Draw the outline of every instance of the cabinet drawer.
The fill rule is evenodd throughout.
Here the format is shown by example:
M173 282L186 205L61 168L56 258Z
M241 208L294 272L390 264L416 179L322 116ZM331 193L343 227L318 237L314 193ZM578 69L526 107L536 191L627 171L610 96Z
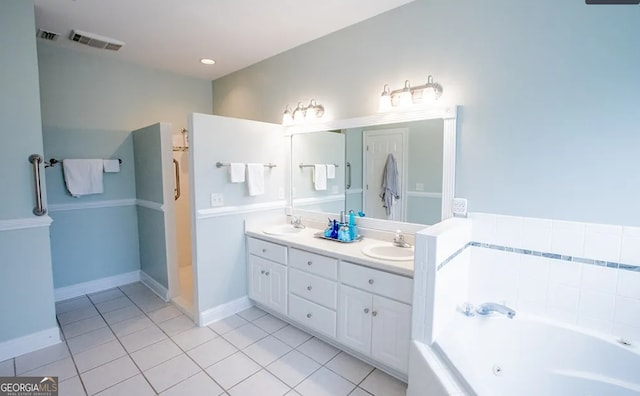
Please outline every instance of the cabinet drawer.
M248 238L247 242L248 246L249 253L258 256L283 264L286 264L287 248L284 246L254 238Z
M380 295L389 297L393 299L411 304L412 302L412 296L413 280L409 278L345 262L341 262L340 277L340 282Z
M337 306L337 283L296 269L290 269L289 278L289 288L290 292L294 293L301 297L329 308L335 310Z
M332 258L292 248L290 248L289 256L290 260L290 266L331 279L337 279L337 259Z
M291 294L289 296L289 316L293 319L309 328L334 338L336 337L336 313L333 311L321 306Z

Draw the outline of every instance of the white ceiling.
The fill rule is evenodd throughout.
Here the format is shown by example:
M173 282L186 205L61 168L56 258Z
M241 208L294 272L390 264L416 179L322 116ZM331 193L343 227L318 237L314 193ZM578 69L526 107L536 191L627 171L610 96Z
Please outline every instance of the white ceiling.
M407 3L414 0L36 0L36 27L60 33L60 38L53 44L68 46L81 50L194 77L212 80L248 66L297 46ZM71 41L67 38L73 28L123 41L127 44L117 52L94 49ZM201 65L200 58L213 58L217 63L212 66Z

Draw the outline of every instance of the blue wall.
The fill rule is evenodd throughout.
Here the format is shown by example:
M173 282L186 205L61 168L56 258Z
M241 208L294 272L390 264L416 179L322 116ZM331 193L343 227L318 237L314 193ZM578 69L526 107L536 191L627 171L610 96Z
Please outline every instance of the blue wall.
M49 200L54 209L68 209L68 205L74 205L76 210L57 210L51 213L54 220L51 230L55 287L67 286L140 269L140 258L137 215L135 204L136 193L132 130L162 121L171 122L177 130L187 126L187 115L194 111L207 113L211 111L211 82L120 62L116 53L99 56L76 51L45 42L38 42L43 133L46 157L67 158L123 158L121 173L104 174L105 190L103 194L72 198L64 187L60 165L47 170ZM106 207L88 208L82 205L98 203ZM129 200L129 206L122 206L122 200Z
M24 224L39 221L32 213L34 202L32 169L26 158L33 153L42 154L42 145L35 35L34 6L33 1L15 0L3 0L0 4L0 71L0 136L2 140L0 147L0 178L3 192L0 196L0 346L6 341L56 327L49 238L47 224L48 218L38 218L44 222L31 228L23 228ZM27 345L21 344L23 348L37 348L45 345L36 345L33 339ZM9 357L4 349L0 347L0 361ZM10 226L14 219L23 226L15 227Z
M285 105L313 96L336 118L347 118L376 113L378 97L385 82L398 89L407 78L414 84L422 83L429 73L445 87L442 101L461 105L458 134L457 196L469 198L469 210L506 214L640 226L640 177L637 161L640 90L640 52L638 48L640 6L587 6L581 1L544 0L526 3L502 0L475 2L460 0L417 0L412 3L281 54L214 82L214 114L275 122L279 122ZM286 81L286 88L274 86L273 81Z

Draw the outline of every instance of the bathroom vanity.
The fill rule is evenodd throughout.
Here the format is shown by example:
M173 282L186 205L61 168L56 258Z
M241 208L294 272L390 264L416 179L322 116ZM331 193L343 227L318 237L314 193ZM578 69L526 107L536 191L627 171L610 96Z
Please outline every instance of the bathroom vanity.
M280 235L267 235L260 228L250 229L246 229L249 287L249 297L260 307L280 318L405 380L407 375L411 322L411 307L413 284L413 260L394 261L371 258L361 252L364 247L385 244L392 246L391 242L367 238L355 243L343 243L315 238L313 234L320 230L307 228L294 234Z

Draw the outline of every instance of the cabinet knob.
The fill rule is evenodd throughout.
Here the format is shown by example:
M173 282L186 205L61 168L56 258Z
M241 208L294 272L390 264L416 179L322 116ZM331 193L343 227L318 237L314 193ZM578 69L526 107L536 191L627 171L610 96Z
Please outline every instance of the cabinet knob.
M269 276L270 272L268 271L264 274L267 276Z
M375 284L374 283L374 279L369 279L368 283L371 285Z
M307 263L309 267L310 266L312 265L312 261L308 261Z
M263 248L262 251L262 253L266 253L267 249L265 248Z
M265 274L265 270L261 270L261 274Z
M370 308L365 308L364 311L365 314L368 314L370 310L368 309Z
M373 317L377 316L377 311L372 311L372 316L375 316Z
M312 316L311 312L310 314L309 312L306 316L307 318L311 318Z
M308 287L307 285L307 290L310 291L312 290L312 286L310 284Z

